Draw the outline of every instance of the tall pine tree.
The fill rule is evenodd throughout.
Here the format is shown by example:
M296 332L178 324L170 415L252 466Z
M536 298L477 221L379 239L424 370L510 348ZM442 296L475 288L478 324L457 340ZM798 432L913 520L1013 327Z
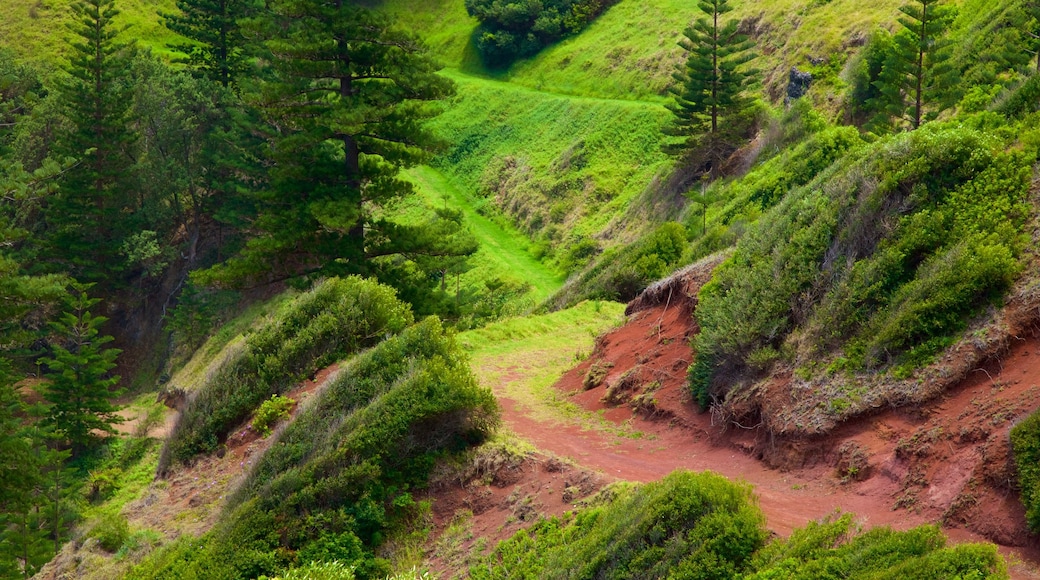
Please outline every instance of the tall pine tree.
M673 74L674 83L670 89L675 101L669 107L675 117L666 133L681 140L667 144L664 150L675 155L685 155L698 148L706 147L713 173L727 149L737 142L739 134L746 129L745 121L752 104L746 92L755 84L756 73L745 66L754 56L751 51L753 44L747 36L738 32L738 22L734 19L723 20L723 16L732 10L727 0L699 0L698 7L705 15L684 31L684 38L679 44L687 53L685 61L679 70Z
M269 19L264 22L276 81L265 85L260 101L272 130L270 186L258 199L259 213L252 225L252 238L241 253L211 273L216 279L235 280L262 278L267 281L305 275L330 275L367 271L371 260L380 256L420 251L413 230L387 219L382 209L412 192L412 185L398 176L401 169L423 161L439 143L423 123L439 111L431 102L453 94L453 83L441 76L421 40L397 28L390 16L344 0L272 0Z
M130 102L128 46L115 41L118 31L112 20L120 13L114 7L114 0L78 0L72 6L70 57L58 88L71 131L55 146L58 156L75 158L80 162L68 172L58 192L50 199L46 211L47 231L46 257L81 280L109 282L122 266L120 251L126 235L134 229L131 219L135 204L127 183L133 164L129 149L135 137L129 129L127 114Z
M880 77L876 83L884 101L881 108L893 119L906 121L911 129L917 129L924 123L952 105L953 96L952 87L955 83L953 71L948 62L948 42L945 36L954 16L953 8L942 4L940 0L916 0L900 8L902 15L898 20L904 30L895 36L893 50L885 64Z
M108 319L92 315L89 310L99 300L89 298L84 285L73 285L74 294L69 299L68 310L52 325L61 343L53 346L53 356L43 361L48 370L47 377L50 381L43 396L50 405L44 425L53 427L60 439L70 444L74 456L78 456L98 441L98 433L116 433L113 425L123 420L115 413L119 410L113 403L114 398L120 394L116 387L119 377L111 375L119 349L103 348L113 337L100 335L99 328Z
M242 32L240 21L256 13L256 3L252 0L177 0L176 4L180 13L162 13L163 22L167 28L191 41L172 45L173 49L187 55L185 62L195 70L226 87L231 86L245 67L247 58L246 39Z

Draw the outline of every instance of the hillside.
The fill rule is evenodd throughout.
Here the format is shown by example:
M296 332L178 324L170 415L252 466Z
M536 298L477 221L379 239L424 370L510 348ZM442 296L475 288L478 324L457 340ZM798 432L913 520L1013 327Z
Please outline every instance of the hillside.
M1040 578L1040 296L1038 164L1040 157L1040 8L1030 0L722 1L721 69L688 55L679 42L705 47L712 34L682 31L703 15L691 0L367 0L345 3L227 1L228 19L200 0L114 0L120 14L107 21L108 0L9 0L0 7L0 474L0 577L425 579L432 578ZM181 5L197 46L187 60L169 47L180 39L160 21Z

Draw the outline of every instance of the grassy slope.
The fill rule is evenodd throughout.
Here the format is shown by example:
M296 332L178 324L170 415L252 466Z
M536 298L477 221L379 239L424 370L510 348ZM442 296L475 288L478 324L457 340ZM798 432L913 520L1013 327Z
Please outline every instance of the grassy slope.
M446 74L457 82L459 95L434 123L435 129L453 145L436 163L467 193L492 197L495 206L505 209L530 235L556 224L560 230L552 241L560 242L569 237L595 234L605 229L670 161L659 150L660 131L670 114L659 104L556 95L522 88L508 83L468 76L450 70Z
M462 209L468 229L480 241L480 248L471 262L478 265L463 276L466 283L497 278L512 278L532 284L530 296L535 302L541 302L561 287L563 282L562 278L529 253L530 242L516 229L493 220L477 212L468 196L435 169L428 167L417 167L407 171L407 176L417 185L417 189L427 205L434 207L448 206Z
M0 44L16 51L19 55L46 66L53 65L65 51L67 33L65 27L68 19L71 0L3 0L0 4ZM118 25L127 27L121 37L123 41L137 40L144 46L163 54L168 53L165 44L174 40L174 36L161 25L157 13L161 11L171 11L175 8L174 0L116 0L116 7L121 13L117 18Z

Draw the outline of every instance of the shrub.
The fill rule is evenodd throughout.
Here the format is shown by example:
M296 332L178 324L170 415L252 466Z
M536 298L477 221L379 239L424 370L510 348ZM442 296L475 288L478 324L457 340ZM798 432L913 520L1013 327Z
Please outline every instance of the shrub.
M334 362L399 332L412 322L412 315L407 305L396 298L393 289L368 280L352 277L340 279L329 279L291 301L267 323L248 337L244 348L223 364L189 401L173 430L160 458L159 473L163 474L174 461L184 462L199 454L212 452L235 426L249 417L253 410L272 395L280 394L301 380Z
M856 155L847 155L809 184L790 193L752 228L700 292L697 316L701 331L696 340L697 361L690 371L691 388L702 405L727 393L717 385L718 377L750 376L763 348L792 353L809 361L844 352L848 368L900 367L900 374L924 363L945 346L977 310L1005 292L1019 271L1018 258L1024 244L1020 231L1028 212L1029 162L1026 155L1003 151L999 142L965 126L933 124L919 131L890 138ZM797 339L798 349L780 348L792 336Z
M484 440L498 424L498 409L491 392L479 386L453 336L436 318L428 318L349 361L317 397L279 434L229 502L228 510L215 529L194 547L172 547L177 554L164 553L153 556L137 572L135 577L214 577L245 578L276 574L291 564L334 560L352 568L357 578L385 578L390 572L389 563L374 554L386 538L416 522L428 507L413 500L410 490L424 486L437 457Z
M486 63L495 66L507 65L517 59L532 56L546 46L564 37L577 33L617 0L512 0L505 2L501 0L466 0L465 5L468 13L482 22L476 37L476 46Z
M1036 412L1021 422L1013 428L1010 435L1016 466L1021 500L1026 509L1026 516L1030 529L1040 534L1040 412Z
M525 577L532 578L659 578L669 577L708 578L731 578L744 569L751 556L765 542L764 520L747 485L735 484L714 473L675 472L659 482L628 490L619 490L615 497L603 505L586 509L568 518L547 520L500 543L486 559L468 570L471 578L480 579Z
M117 513L107 513L100 516L87 534L88 537L97 539L101 548L110 553L115 553L120 549L130 536L130 532L129 525L125 517Z
M296 401L288 397L277 395L272 395L271 398L263 402L257 410L251 425L253 429L260 433L262 437L266 437L270 435L272 426L282 419L288 418L292 407Z

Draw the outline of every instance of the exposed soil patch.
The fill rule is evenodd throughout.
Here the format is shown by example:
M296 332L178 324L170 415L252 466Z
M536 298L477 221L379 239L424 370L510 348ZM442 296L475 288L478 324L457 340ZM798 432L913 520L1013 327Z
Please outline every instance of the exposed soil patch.
M542 518L562 515L602 488L609 480L601 475L541 453L488 461L483 459L461 472L454 472L433 477L425 499L432 499L434 541L428 546L426 562L439 577L448 578L457 575L478 557L485 554L499 542Z
M1040 406L1040 340L1029 338L1014 345L1004 359L977 370L937 400L850 421L824 437L788 439L771 436L761 425L734 425L697 411L687 394L685 372L693 356L688 341L697 331L690 314L701 279L689 276L673 283L669 298L633 302L628 324L601 337L592 356L564 375L555 386L573 401L634 432L634 437L616 436L570 424L546 424L528 417L514 401L500 397L507 426L535 446L617 479L652 482L677 469L710 470L754 484L770 528L781 535L835 511L854 512L865 526L888 525L903 529L926 523L941 523L954 541L989 540L999 544L1012 561L1013 577L1040 578L1040 544L1026 529L1022 506L1018 500L1008 448L1008 433L1012 424Z

